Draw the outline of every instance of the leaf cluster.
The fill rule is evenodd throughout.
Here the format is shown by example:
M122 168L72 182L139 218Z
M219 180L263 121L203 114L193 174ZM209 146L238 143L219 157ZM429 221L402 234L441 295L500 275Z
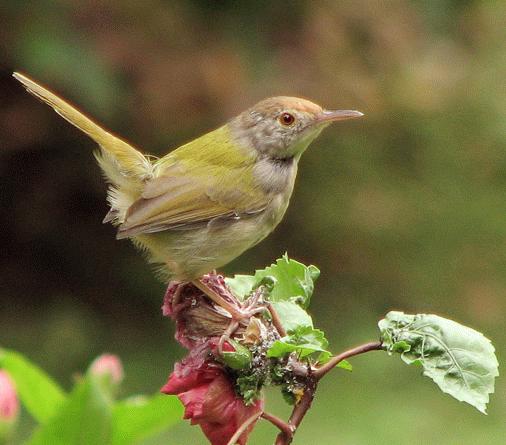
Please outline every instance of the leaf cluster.
M312 265L308 266L289 258L286 254L266 269L257 270L254 275L239 275L226 279L227 284L240 299L245 299L262 286L264 297L272 306L278 315L282 326L287 335L270 343L266 349L265 354L269 364L269 375L261 374L264 379L261 385L252 373L245 372L237 381L241 395L247 400L258 396L263 383L279 385L286 400L292 403L299 397L294 394L300 391L300 383L293 378L288 359L293 359L308 366L325 363L333 355L327 350L328 342L323 331L314 328L312 317L307 312L314 289L314 284L320 273L319 269ZM352 369L348 362L343 362L341 368Z
M14 381L21 403L38 424L36 429L25 445L121 445L135 444L177 423L183 414L177 398L159 394L152 396L137 396L115 401L114 392L110 379L106 379L88 372L77 379L71 391L67 393L49 376L44 371L17 352L0 348L0 368L5 369Z
M491 342L479 332L456 322L436 315L428 314L412 315L391 311L379 323L382 347L390 354L399 352L404 363L418 365L423 368L423 375L431 378L441 390L457 399L469 403L485 414L490 392L494 392L494 381L498 374L498 363ZM288 361L292 358L316 368L332 359L324 332L314 328L312 319L307 311L319 272L315 266L306 266L285 255L272 265L251 275L240 275L227 279L227 284L243 299L260 286L265 286L266 296L277 312L287 335L274 341L267 350L267 358L272 360L271 382L281 385L284 394L293 401L293 383L288 371ZM345 360L341 360L335 365L351 371L351 365Z
M307 311L314 289L314 283L320 273L319 269L314 265L307 266L290 258L285 254L273 264L265 269L257 270L254 275L237 275L233 278L227 278L226 282L237 296L245 298L262 285L265 291L264 295L276 311L285 330L287 335L279 340L275 341L267 351L267 358L282 358L294 352L301 359L305 359L317 352L323 353L322 358L328 359L330 353L326 350L328 343L322 331L314 329L312 319Z

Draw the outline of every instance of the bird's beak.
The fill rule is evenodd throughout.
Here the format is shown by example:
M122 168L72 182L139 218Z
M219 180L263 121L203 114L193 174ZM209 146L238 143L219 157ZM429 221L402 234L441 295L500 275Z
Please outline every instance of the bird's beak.
M363 113L353 110L324 110L318 115L316 122L319 123L328 123L332 122L345 120L358 118L363 116Z

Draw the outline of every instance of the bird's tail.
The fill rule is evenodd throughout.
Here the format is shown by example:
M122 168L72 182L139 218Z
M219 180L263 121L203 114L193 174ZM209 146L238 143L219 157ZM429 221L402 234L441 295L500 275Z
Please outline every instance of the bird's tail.
M25 75L16 72L12 74L25 87L27 91L50 106L61 116L97 142L101 148L101 152L96 154L97 159L107 179L112 185L109 195L109 200L111 204L111 211L106 220L118 220L115 222L121 223L122 215L126 209L137 197L141 183L152 174L152 164L146 156L129 144L106 130L61 98Z

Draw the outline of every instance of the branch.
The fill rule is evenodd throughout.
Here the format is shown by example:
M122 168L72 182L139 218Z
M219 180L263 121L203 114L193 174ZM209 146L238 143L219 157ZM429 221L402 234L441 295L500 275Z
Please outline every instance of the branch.
M292 441L296 430L302 421L305 415L310 408L317 388L317 380L311 374L307 381L302 398L293 410L288 423L292 432L290 436L282 432L277 436L275 445L289 445Z
M311 406L317 387L319 380L339 363L348 358L367 352L375 350L379 350L383 347L381 342L370 342L346 351L334 357L321 367L314 370L309 369L303 396L298 404L294 408L287 424L290 428L292 434L281 432L276 439L275 445L288 445L293 441L293 436L304 417Z
M267 306L268 310L270 313L272 320L272 322L274 326L278 332L281 338L286 336L286 332L283 326L282 325L281 320L277 312L274 308L270 302L269 302Z
M342 361L350 357L358 355L367 352L375 350L382 350L382 342L371 342L365 344L346 351L336 356L335 356L326 363L320 367L314 370L313 374L317 380L321 379L324 375L332 369Z
M270 413L264 411L261 416L264 419L270 422L280 430L287 437L292 437L293 435L293 430L291 426L289 424L278 417Z
M238 429L231 438L228 442L227 445L233 445L237 443L239 439L244 433L248 428L251 425L262 415L262 412L257 412L246 420Z

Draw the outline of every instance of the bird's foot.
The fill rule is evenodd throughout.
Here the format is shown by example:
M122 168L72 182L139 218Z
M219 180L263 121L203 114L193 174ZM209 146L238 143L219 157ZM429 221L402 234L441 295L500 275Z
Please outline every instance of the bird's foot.
M260 293L252 297L242 304L226 287L222 290L220 284L211 283L210 285L202 280L195 280L191 283L202 292L215 304L229 313L231 319L227 327L221 336L218 345L218 352L222 355L225 343L231 339L239 327L248 325L252 317L264 312L267 308L265 304L259 301L261 297Z
M218 343L218 351L221 356L223 353L223 346L227 341L228 343L235 332L239 327L239 322L235 320L232 320L220 338L219 342Z

